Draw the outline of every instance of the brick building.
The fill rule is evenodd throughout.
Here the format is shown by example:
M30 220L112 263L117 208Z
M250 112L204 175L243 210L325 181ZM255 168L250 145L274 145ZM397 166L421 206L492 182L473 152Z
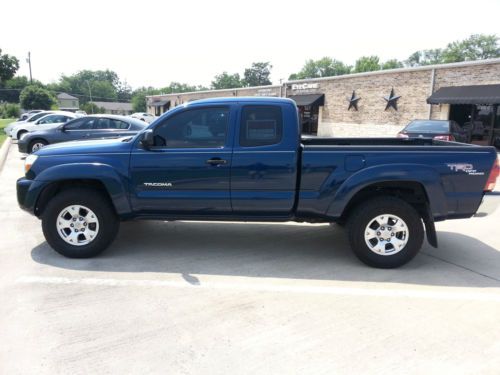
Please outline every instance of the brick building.
M148 111L158 116L173 107L191 101L205 98L235 96L279 96L293 98L298 105L304 133L325 136L393 136L412 119L454 119L462 126L482 126L485 132L484 136L491 141L496 133L500 138L500 59L487 60L378 71L323 78L289 81L281 85L205 91L151 96L147 98ZM452 89L460 85L459 91Z

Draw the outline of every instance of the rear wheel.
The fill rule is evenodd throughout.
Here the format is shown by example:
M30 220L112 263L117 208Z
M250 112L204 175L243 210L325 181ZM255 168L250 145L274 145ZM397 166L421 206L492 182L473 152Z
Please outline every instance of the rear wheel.
M31 141L28 146L28 152L31 153L38 151L40 149L48 144L48 142L42 139L36 139L32 141Z
M349 239L352 249L356 256L367 265L379 268L396 268L410 261L419 251L423 243L424 231L420 215L413 207L401 199L393 197L379 197L365 202L356 207L350 216L348 221Z
M100 253L110 245L116 236L119 226L119 220L109 200L97 190L82 188L76 188L63 191L50 200L42 215L42 227L45 238L51 247L62 255L72 258L85 258L92 257Z

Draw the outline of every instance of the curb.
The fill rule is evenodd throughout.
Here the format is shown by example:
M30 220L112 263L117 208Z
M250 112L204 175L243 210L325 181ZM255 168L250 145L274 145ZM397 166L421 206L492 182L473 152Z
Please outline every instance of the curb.
M4 165L10 148L11 142L11 138L9 137L7 137L3 144L0 148L0 171L1 171Z

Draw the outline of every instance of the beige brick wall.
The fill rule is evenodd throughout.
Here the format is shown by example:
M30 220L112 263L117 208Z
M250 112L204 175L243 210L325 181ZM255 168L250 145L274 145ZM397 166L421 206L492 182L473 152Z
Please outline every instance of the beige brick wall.
M500 84L500 59L488 62L451 64L410 69L398 69L391 71L381 71L326 78L288 82L281 86L268 86L164 95L154 97L158 99L171 99L171 107L197 99L218 97L249 96L288 96L302 94L325 93L325 102L320 114L321 120L318 129L318 136L393 136L413 119L425 119L430 117L434 119L448 119L449 105L427 105L426 100L432 92L444 86L455 86L489 84ZM398 111L391 109L385 110L386 102L383 97L388 95L393 87L395 95L402 96L398 101ZM361 99L358 103L358 111L349 111L347 98L351 96L353 89ZM312 83L319 87L305 90L291 90L294 83ZM431 90L433 71L435 75L433 89ZM148 107L149 112L153 109Z
M371 124L390 125L402 125L416 118L428 118L428 106L425 101L429 94L431 77L429 71L415 71L393 74L386 74L358 77L352 76L341 79L321 82L320 90L325 93L325 105L323 111L323 121L334 123ZM398 111L391 109L385 110L386 102L383 97L389 95L392 87L396 96L401 96L397 103ZM358 111L348 109L347 98L351 96L353 89L361 99L358 103Z

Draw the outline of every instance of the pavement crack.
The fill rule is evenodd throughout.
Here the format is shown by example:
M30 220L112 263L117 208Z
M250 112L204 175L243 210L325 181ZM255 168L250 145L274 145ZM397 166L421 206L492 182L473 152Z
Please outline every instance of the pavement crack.
M497 282L500 282L500 279L477 271L459 264L452 262L434 255L429 254L424 252L422 252L422 254L435 259L439 260L443 262L473 273L480 276L484 277Z

